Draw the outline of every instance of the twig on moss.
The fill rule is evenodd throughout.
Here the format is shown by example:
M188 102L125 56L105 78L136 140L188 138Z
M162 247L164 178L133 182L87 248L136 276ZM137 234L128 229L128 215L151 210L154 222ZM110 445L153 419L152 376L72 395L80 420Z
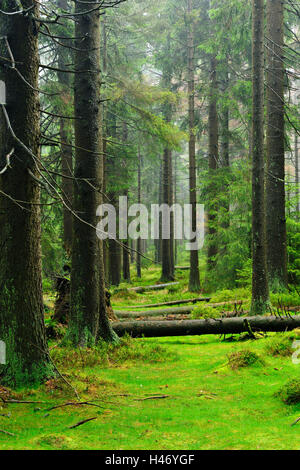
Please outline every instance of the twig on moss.
M80 421L74 425L71 426L67 429L73 429L78 427L84 424L93 420L95 420L98 418L96 417L91 417L93 418L89 418L82 421Z

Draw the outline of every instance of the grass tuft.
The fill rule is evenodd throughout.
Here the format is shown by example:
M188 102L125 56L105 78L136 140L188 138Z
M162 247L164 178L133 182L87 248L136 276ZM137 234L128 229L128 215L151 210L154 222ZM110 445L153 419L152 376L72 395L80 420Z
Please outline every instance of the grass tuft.
M280 356L284 357L291 356L293 353L292 344L291 339L287 336L283 334L281 334L274 337L272 337L266 345L266 352L271 355L274 356Z
M251 366L258 363L262 364L263 362L262 360L258 354L252 351L245 349L240 351L231 353L228 357L229 366L232 370L236 370L240 368L247 367Z
M284 385L275 395L276 396L280 398L285 404L290 405L299 404L300 402L300 379L293 379Z

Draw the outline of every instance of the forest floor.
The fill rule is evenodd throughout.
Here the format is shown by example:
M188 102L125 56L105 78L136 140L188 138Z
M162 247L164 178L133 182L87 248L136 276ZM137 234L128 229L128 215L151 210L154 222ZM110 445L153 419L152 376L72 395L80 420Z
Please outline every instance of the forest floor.
M291 344L298 334L293 332L285 334L270 334L257 340L245 340L244 335L228 336L225 340L217 336L184 337L137 339L124 338L118 347L107 347L104 343L96 350L73 350L50 341L52 359L68 383L58 377L35 389L15 392L0 387L0 395L7 400L26 401L34 403L0 403L0 430L11 434L0 433L0 449L105 449L109 450L156 449L176 450L235 449L300 450L300 423L291 426L300 416L300 404L286 405L275 393L291 379L299 379L299 365L293 364ZM120 292L113 297L114 306L131 305L164 301L191 294L177 291L134 295ZM256 362L231 367L230 354L240 352L255 353ZM150 271L146 283L156 282L157 273ZM228 300L224 292L214 295L219 301ZM89 418L96 418L77 427L69 428ZM79 405L74 388L80 397L80 401L89 403ZM243 294L241 290L231 295L236 296ZM57 405L67 405L54 409L49 409Z

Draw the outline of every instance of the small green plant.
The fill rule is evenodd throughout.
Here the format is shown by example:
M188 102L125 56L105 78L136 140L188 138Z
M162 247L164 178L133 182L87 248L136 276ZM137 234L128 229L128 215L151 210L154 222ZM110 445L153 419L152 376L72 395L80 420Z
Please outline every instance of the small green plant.
M229 367L233 370L254 365L255 364L260 363L262 364L263 362L259 355L252 351L245 349L243 350L231 353L228 357L228 361Z
M290 405L296 404L300 403L300 379L293 379L285 384L285 385L274 395L280 398L285 404Z
M288 337L281 334L270 339L266 346L266 349L267 353L273 356L283 356L281 357L291 356L293 353L291 339Z

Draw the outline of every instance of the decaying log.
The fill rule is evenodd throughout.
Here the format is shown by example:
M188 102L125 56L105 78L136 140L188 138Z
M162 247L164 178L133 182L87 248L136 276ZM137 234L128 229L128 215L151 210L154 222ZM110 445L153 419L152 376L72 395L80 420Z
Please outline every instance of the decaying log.
M114 310L115 315L119 318L130 318L149 317L153 317L169 315L182 315L189 314L196 308L193 306L186 306L182 307L172 308L151 310L136 312L128 311ZM213 304L208 304L203 307L210 307L215 308L223 306L232 305L242 305L242 301L230 301L226 302ZM140 306L143 307L145 306Z
M179 282L170 282L172 283L160 284L148 286L139 286L135 287L127 288L127 290L133 292L142 293L148 290L160 290L168 288L172 286L179 285Z
M130 306L125 306L124 308L134 309L143 308L154 308L164 306L170 306L184 304L202 302L204 301L209 302L211 298L209 297L201 297L197 298L189 299L184 299L159 303L155 304L146 304Z
M281 318L273 316L263 316L217 319L191 320L151 322L144 321L117 323L112 324L114 331L120 336L127 334L133 337L157 337L180 336L198 335L219 334L238 334L249 331L249 325L253 332L257 331L270 332L280 332L289 331L300 327L300 315L292 317L283 317Z
M153 317L171 315L175 315L190 314L192 311L194 307L190 306L185 306L187 307L181 307L165 309L160 309L144 311L137 312L113 310L118 319L119 318L130 318L149 317Z

